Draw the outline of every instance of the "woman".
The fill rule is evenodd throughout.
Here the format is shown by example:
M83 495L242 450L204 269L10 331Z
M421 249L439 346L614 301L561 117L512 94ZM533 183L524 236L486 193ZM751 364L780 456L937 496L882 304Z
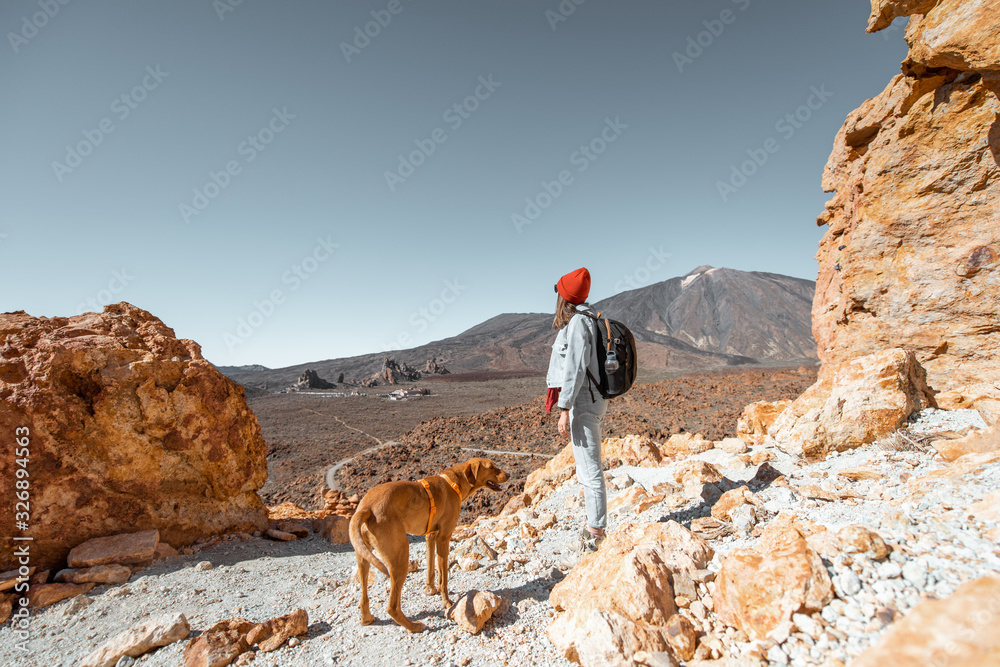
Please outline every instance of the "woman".
M594 343L595 332L593 321L580 310L591 310L586 301L589 294L591 279L587 268L582 268L561 277L555 287L558 296L553 328L559 332L554 343L547 377L547 411L556 405L559 410L558 432L562 437L571 436L578 481L583 485L587 522L578 539L570 545L571 555L561 563L566 567L572 567L584 553L596 551L603 539L607 520L607 497L601 460L601 423L606 411L606 402L588 376L599 377L597 349Z

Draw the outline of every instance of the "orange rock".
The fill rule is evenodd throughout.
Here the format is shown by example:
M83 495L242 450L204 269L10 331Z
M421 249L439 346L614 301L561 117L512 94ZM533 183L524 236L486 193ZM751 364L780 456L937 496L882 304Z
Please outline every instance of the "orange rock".
M839 500L838 494L821 488L820 486L813 484L802 484L798 490L800 495L805 498L814 499L832 502Z
M229 664L240 655L248 651L250 647L246 640L246 634L258 625L244 618L233 618L216 623L197 637L189 641L184 651L185 667L222 667Z
M761 504L747 487L739 487L725 492L711 508L711 515L718 520L728 522L732 521L731 512L737 508L744 505L750 505L756 508L761 506Z
M643 498L636 504L635 508L637 513L641 513L644 512L652 507L657 505L664 501L665 497L663 494L653 494L655 495L650 495Z
M313 530L323 538L334 544L345 544L349 542L349 520L342 516L336 515L332 515L321 519L314 520L313 525Z
M722 480L723 476L720 470L712 464L702 461L686 461L679 464L675 467L674 476L681 484L686 486L690 483L707 484L712 483L716 483Z
M176 338L173 331L150 313L125 303L106 306L103 313L86 313L72 317L35 318L22 311L0 314L0 346L6 351L0 365L0 432L14 433L14 428L30 428L32 496L46 508L32 522L32 564L44 569L62 564L71 548L93 537L157 528L163 540L182 546L202 537L231 529L251 531L264 528L265 510L256 493L266 479L266 448L255 416L247 405L244 391L203 358L197 343ZM15 566L12 541L0 542L0 571ZM14 457L0 456L0 480L14 479ZM0 535L13 535L13 514L0 515Z
M72 568L86 568L99 565L143 563L154 559L156 548L159 542L159 532L154 530L95 538L89 540L72 548L67 557L67 565Z
M672 572L693 572L704 568L714 554L707 544L675 522L649 524L625 523L609 535L598 552L586 555L551 592L550 601L557 614L547 631L550 641L569 659L585 664L627 664L627 658L641 650L653 653L669 650L667 623L676 613L672 584Z
M164 646L187 637L190 632L190 626L184 615L179 613L163 615L138 624L114 637L78 663L78 667L114 667L123 656L137 657L156 648Z
M780 413L791 404L791 399L774 402L757 402L746 406L737 423L737 436L746 442L756 445L763 444L767 438L768 430Z
M536 503L558 485L567 480L575 474L575 461L573 457L572 444L565 447L552 459L547 462L545 466L534 471L528 475L523 493L513 497L507 504L501 512L502 515L508 515Z
M283 520L301 520L319 518L319 512L309 511L294 503L290 502L285 502L278 505L267 508L268 512L268 518L273 522L277 522Z
M649 495L642 486L636 484L628 488L623 492L616 495L608 502L608 510L613 511L623 507L628 507L633 506L644 498Z
M500 596L488 591L471 590L459 598L453 606L448 610L446 615L453 620L460 628L473 635L478 634L486 623L503 604L503 600Z
M697 634L691 622L686 618L677 613L668 620L666 627L666 637L668 643L679 659L687 661L693 659L697 643Z
M730 454L739 455L748 451L747 443L742 438L725 438L715 444L715 448L720 449Z
M700 434L693 434L685 432L673 435L661 446L660 450L662 457L682 457L700 453L713 449L715 445L712 441L707 440Z
M923 14L907 28L907 40L911 48L906 65L918 65L929 68L950 68L963 71L1000 69L1000 41L994 37L1000 33L1000 17L995 10L995 6L988 3L970 3L959 0L940 0L936 2L924 2L925 7L905 7L908 14ZM891 4L898 6L912 3L895 1ZM879 0L880 4L886 4L886 0Z
M308 526L303 521L290 519L284 519L275 522L274 527L278 530L295 535L299 539L308 537L310 530Z
M308 616L306 610L298 609L294 612L265 622L256 626L247 633L246 640L251 645L257 644L262 652L269 652L279 649L290 637L304 635L308 630Z
M1000 421L984 431L972 433L962 438L953 440L943 439L936 440L931 443L945 461L953 461L967 454L989 452L1000 450Z
M716 578L715 609L720 619L728 625L744 631L752 639L762 640L771 632L777 629L797 612L807 613L820 610L833 598L833 588L827 572L818 554L809 547L800 527L794 519L779 518L765 529L757 546L751 549L734 550L725 560Z
M990 575L960 586L951 597L941 600L924 600L906 614L902 619L893 624L877 644L866 651L852 663L853 667L879 667L890 664L896 667L914 667L944 663L950 667L977 667L1000 664L1000 635L997 631L996 619L1000 597L1000 576Z
M774 451L769 449L764 449L752 453L750 463L755 466L765 462L774 460L776 459L776 455Z
M66 574L61 580L67 583L78 584L90 583L115 585L125 583L131 576L132 572L130 568L122 565L110 564L96 566L77 570Z
M168 544L164 542L159 542L154 552L154 559L157 560L164 558L176 556L178 555L178 551Z
M43 584L32 586L28 594L29 606L37 608L45 607L65 599L86 593L93 588L96 584L92 583L81 584L59 583L54 583L50 584Z
M17 585L20 575L18 570L16 569L6 572L0 573L0 592L8 590L13 588ZM36 570L35 566L30 566L28 570L28 577L32 576Z
M274 528L268 528L264 533L266 537L276 541L293 541L298 538L293 534L278 530Z
M1000 19L994 3L953 0L874 0L868 31L883 30L898 16L911 16L905 35L910 48L902 70L881 93L850 114L839 132L823 178L823 189L835 193L817 222L828 227L818 251L819 272L813 310L813 331L824 370L891 347L912 350L927 372L927 384L939 392L935 398L942 408L976 408L991 425L1000 419L1000 285L996 278L1000 260L996 223L1000 209L1000 182L996 157L1000 152L1000 135L994 129L1000 106L994 81L1000 66Z
M981 521L995 522L1000 524L1000 490L995 490L986 495L982 500L971 505L968 509L968 513Z
M658 466L661 460L660 448L651 439L634 435L629 435L622 438L606 438L602 444L602 459L620 459L623 465L650 467Z
M912 351L892 349L880 353L854 358L839 365L827 364L821 369L818 381L797 399L776 419L769 432L781 449L791 454L809 457L822 457L829 452L856 448L888 435L904 425L913 412L935 404L925 380L925 373Z
M874 480L884 479L885 475L879 471L866 467L859 467L841 470L838 475L851 481Z
M841 550L845 553L852 554L861 553L874 560L881 560L889 556L890 550L880 535L868 527L859 525L849 525L838 531L837 535L839 539Z
M806 539L808 546L820 555L831 559L841 552L841 543L838 535L824 526L818 525L814 525L807 530Z

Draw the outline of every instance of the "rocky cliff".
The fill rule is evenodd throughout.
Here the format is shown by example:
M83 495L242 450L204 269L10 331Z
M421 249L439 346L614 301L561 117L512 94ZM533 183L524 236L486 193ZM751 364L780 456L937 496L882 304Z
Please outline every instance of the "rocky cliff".
M31 535L31 564L40 570L61 563L71 548L95 536L159 528L161 538L174 546L187 545L199 538L229 530L254 530L266 526L267 513L256 493L266 479L265 445L256 419L246 403L243 390L203 359L197 343L176 338L173 331L147 311L122 303L70 318L35 318L23 312L0 314L0 431L8 443L0 460L0 480L5 480L2 493L10 509L0 520L0 536ZM12 490L17 468L27 469L30 512L27 529L14 527ZM11 540L0 542L0 571L14 567ZM27 432L27 454L14 458L13 437Z
M868 32L886 29L895 18L910 16L905 35L910 48L901 73L890 82L883 93L851 113L838 135L822 181L825 191L836 192L817 222L828 227L818 252L819 272L813 311L813 332L826 376L845 363L895 347L914 352L942 408L975 407L991 424L1000 418L1000 166L1000 3L983 0L874 0Z

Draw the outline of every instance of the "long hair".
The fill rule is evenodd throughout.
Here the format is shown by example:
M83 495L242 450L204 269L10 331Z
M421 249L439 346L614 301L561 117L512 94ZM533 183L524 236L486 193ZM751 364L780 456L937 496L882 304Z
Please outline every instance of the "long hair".
M560 295L558 295L555 315L552 326L552 330L559 330L567 326L570 320L577 312L577 306L567 301Z

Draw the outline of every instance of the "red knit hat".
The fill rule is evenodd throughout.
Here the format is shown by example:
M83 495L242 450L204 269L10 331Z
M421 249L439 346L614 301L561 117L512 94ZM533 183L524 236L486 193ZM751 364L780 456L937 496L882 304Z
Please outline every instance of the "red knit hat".
M581 268L561 277L556 285L556 289L557 293L570 303L578 305L586 301L590 291L591 279L589 272L586 268Z

